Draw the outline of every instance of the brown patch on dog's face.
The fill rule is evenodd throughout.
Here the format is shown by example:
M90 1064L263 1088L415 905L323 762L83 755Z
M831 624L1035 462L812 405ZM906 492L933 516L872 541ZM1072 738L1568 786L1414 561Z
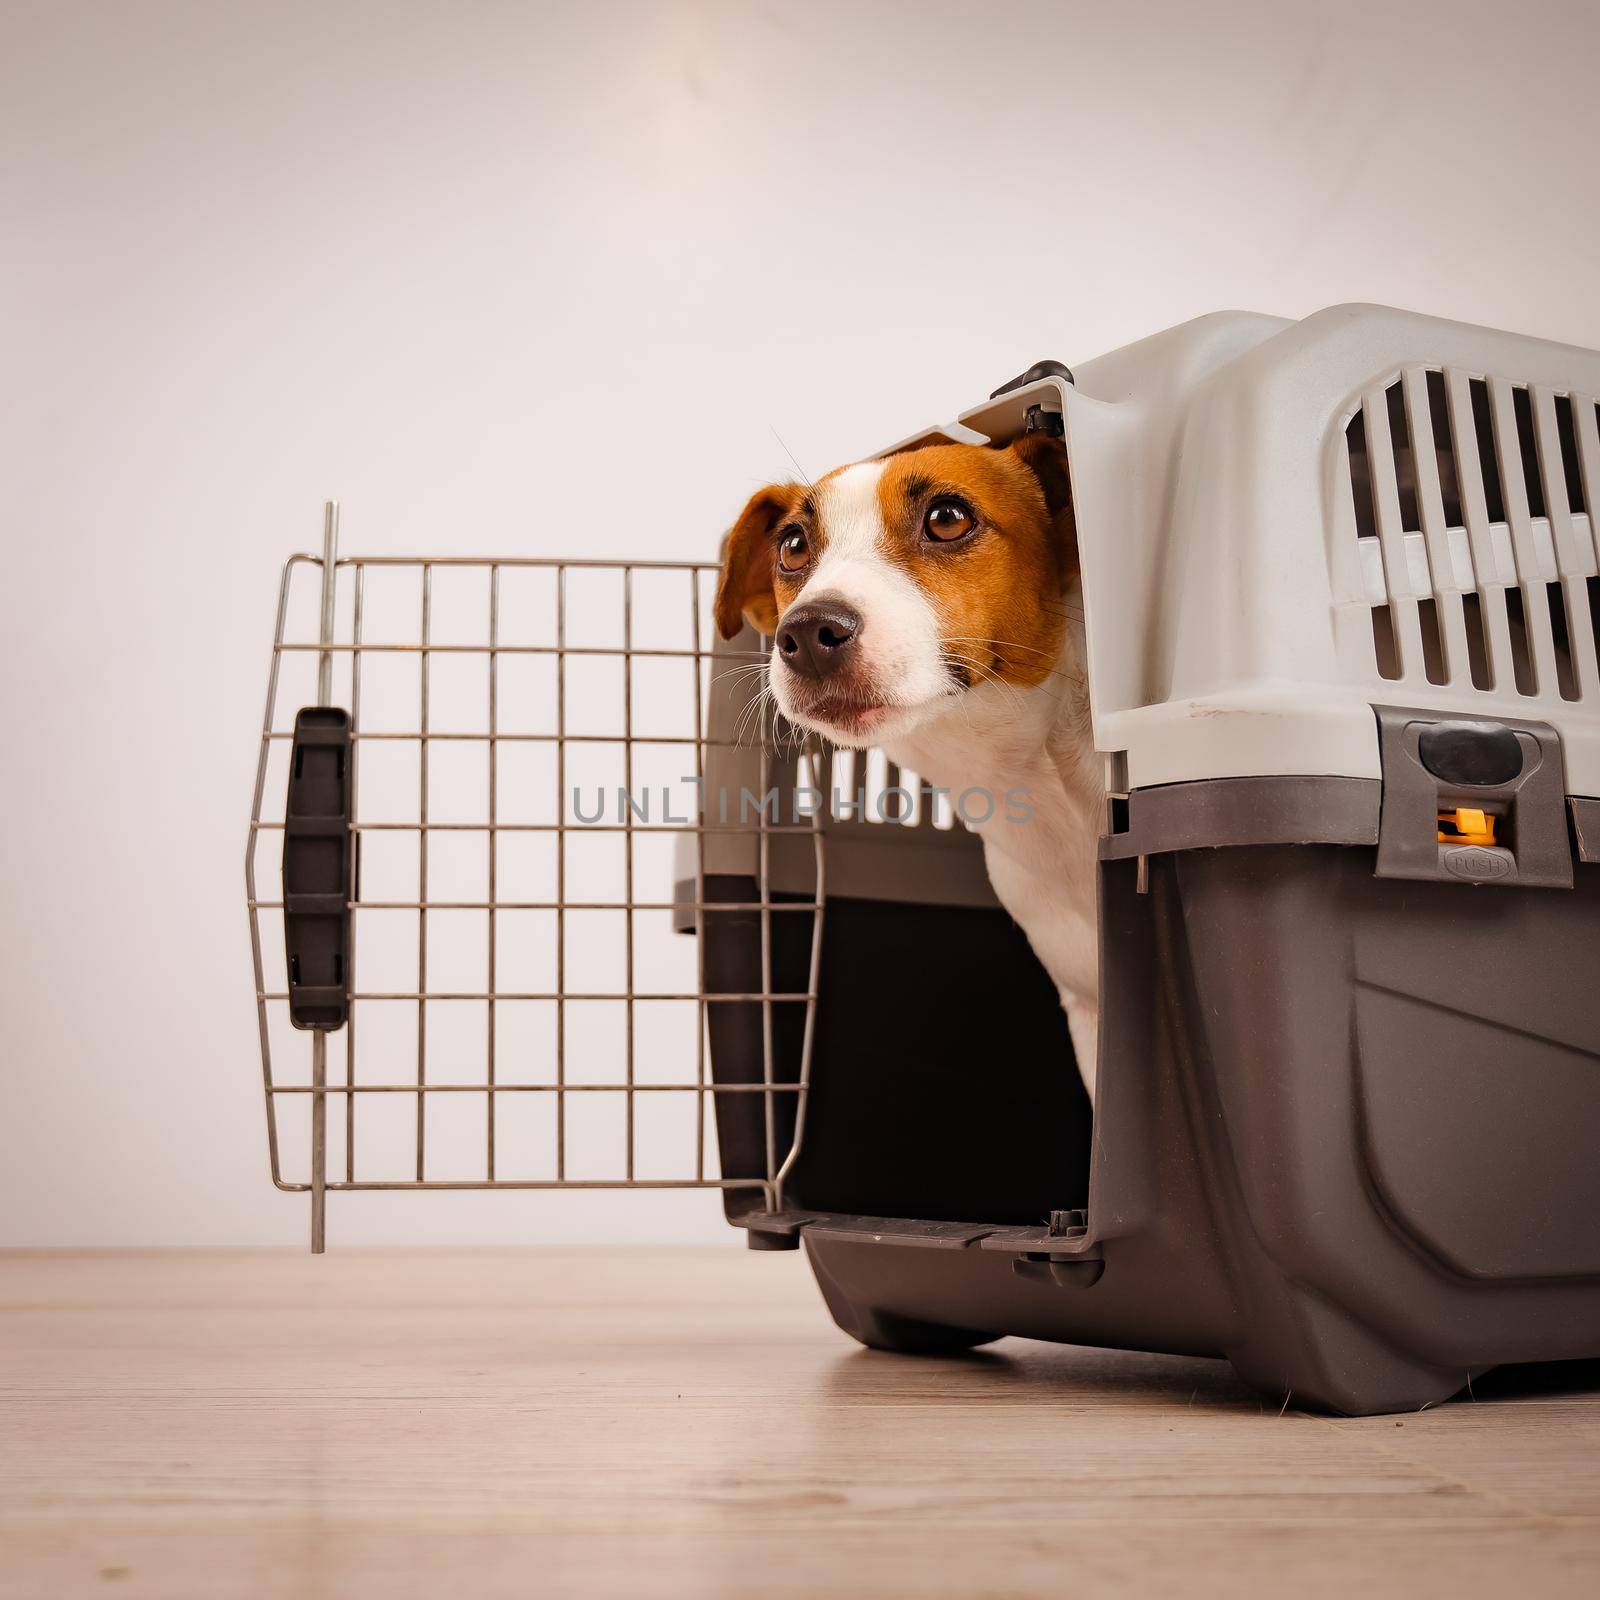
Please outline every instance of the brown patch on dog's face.
M772 634L779 614L775 585L777 554L776 531L794 508L802 492L799 485L791 483L766 486L751 497L723 543L721 575L713 607L714 620L723 639L732 639L745 619L760 633Z
M997 678L1016 687L1034 687L1052 674L1066 628L1061 596L1078 567L1064 443L1036 432L1003 449L963 445L932 445L888 459L877 489L884 530L884 556L911 577L936 609L951 674L966 687Z
M774 639L770 681L779 708L790 720L857 747L910 731L986 683L1032 688L1055 673L1065 634L1063 595L1078 566L1064 443L1034 433L1007 447L937 445L836 469L812 485L775 484L752 497L726 542L714 617L723 637L732 637L744 619Z
M713 615L723 639L731 638L738 630L741 617L760 633L774 634L778 617L792 604L814 569L827 541L827 531L818 509L821 489L844 468L837 468L810 484L783 483L766 486L751 498L723 544L722 569Z

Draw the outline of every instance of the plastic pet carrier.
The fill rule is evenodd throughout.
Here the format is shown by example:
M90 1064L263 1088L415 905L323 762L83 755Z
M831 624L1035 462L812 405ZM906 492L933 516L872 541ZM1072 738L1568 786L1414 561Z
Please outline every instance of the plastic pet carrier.
M829 754L774 721L755 635L713 644L708 565L337 558L331 507L323 557L296 556L284 574L247 869L274 1181L310 1193L316 1249L329 1190L680 1185L721 1188L727 1215L758 1248L805 1246L828 1308L844 1331L879 1349L951 1352L1007 1335L1225 1357L1272 1397L1354 1413L1418 1407L1499 1363L1600 1355L1600 585L1594 508L1600 493L1600 356L1376 307L1341 307L1295 323L1233 312L1197 320L1068 372L1045 363L953 422L902 442L1006 440L1061 413L1074 486L1094 727L1109 790L1098 880L1103 1009L1092 1112L1052 985L989 890L977 841L938 799L872 755Z

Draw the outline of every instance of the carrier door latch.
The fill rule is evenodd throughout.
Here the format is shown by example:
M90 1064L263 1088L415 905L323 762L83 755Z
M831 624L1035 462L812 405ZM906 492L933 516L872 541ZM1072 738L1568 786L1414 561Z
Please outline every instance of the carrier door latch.
M1510 719L1482 720L1444 717L1434 711L1378 706L1382 792L1376 876L1539 887L1573 887L1573 864L1567 824L1566 788L1560 736L1550 724Z

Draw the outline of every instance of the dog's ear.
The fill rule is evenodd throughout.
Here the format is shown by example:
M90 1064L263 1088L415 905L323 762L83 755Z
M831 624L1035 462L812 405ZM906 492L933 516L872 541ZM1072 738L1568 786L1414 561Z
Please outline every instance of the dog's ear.
M776 551L773 535L780 522L793 510L799 487L793 484L768 485L753 495L724 541L722 552L722 569L714 604L714 620L723 639L731 639L739 630L742 618L762 633L773 634L778 619L774 582Z
M1067 451L1063 439L1042 430L1023 434L1009 448L1036 477L1044 494L1047 508L1052 518L1058 518L1071 507L1071 490Z
M1021 435L1009 448L1030 471L1040 485L1055 536L1054 542L1064 581L1079 569L1079 553L1066 445L1063 439L1041 430Z

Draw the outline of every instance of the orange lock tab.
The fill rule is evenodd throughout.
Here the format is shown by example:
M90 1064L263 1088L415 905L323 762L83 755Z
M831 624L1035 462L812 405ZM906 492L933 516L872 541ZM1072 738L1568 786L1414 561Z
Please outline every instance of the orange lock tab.
M1439 843L1486 846L1496 846L1495 817L1479 808L1469 807L1440 809L1437 814L1437 839Z

